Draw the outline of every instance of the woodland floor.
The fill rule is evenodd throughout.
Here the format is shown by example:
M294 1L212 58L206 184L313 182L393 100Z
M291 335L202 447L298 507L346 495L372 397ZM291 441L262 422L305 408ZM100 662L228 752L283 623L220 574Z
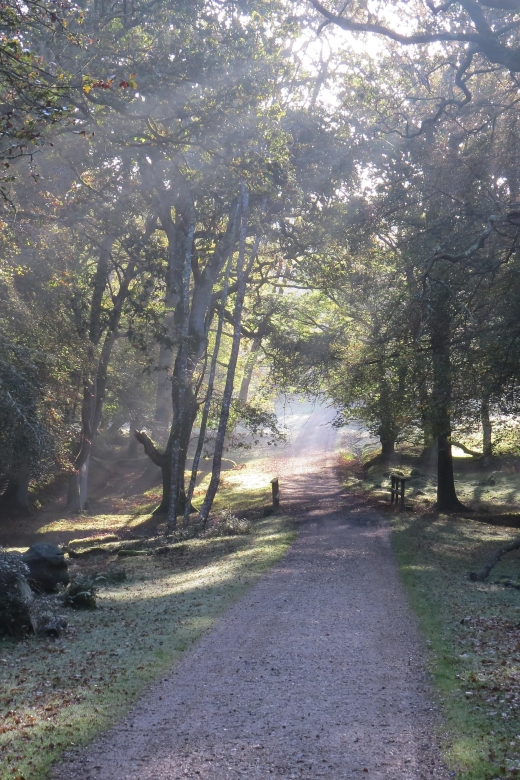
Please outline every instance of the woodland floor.
M192 778L219 780L273 777L336 780L368 776L388 780L448 777L434 738L441 726L425 671L425 654L398 575L387 521L361 497L345 494L337 478L334 431L325 425L327 413L319 409L314 420L301 428L292 445L275 462L281 478L283 508L299 523L299 537L287 553L247 595L227 611L175 668L152 687L125 719L87 748L66 755L54 772L54 780L148 780Z

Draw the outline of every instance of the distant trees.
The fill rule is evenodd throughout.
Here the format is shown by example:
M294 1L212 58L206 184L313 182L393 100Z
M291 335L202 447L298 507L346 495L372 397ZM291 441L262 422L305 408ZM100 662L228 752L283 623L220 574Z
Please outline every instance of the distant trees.
M425 105L434 102L444 84L439 65L443 52L436 52L432 62L407 61L395 46L389 55L379 51L377 70L368 59L359 58L344 78L344 109L339 108L337 116L364 129L364 141L358 145L359 164L365 178L364 193L359 192L321 207L317 240L311 251L303 249L290 271L295 284L321 291L321 316L309 317L318 305L309 296L298 299L296 315L280 324L273 346L276 380L313 392L320 390L337 402L344 418L360 417L381 440L383 455L391 454L396 438L422 438L426 450L436 449L438 481L437 506L444 511L461 509L454 486L451 446L452 431L474 429L481 422L485 455L492 453L491 407L504 409L517 380L516 326L502 312L513 312L518 268L518 139L515 131L513 88L508 74L489 80L487 71L474 82L472 100L446 111L433 123L422 125ZM302 242L308 228L303 221L295 227L294 244Z

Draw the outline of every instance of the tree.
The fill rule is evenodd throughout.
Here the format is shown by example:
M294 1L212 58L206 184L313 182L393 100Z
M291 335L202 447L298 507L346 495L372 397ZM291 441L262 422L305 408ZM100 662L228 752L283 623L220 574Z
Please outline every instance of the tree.
M460 109L471 100L470 81L479 71L479 67L488 67L490 63L496 73L507 72L514 74L520 70L520 45L517 34L520 24L516 17L519 9L517 0L462 0L456 3L450 1L437 5L430 0L416 3L412 6L404 2L394 4L390 15L384 3L379 3L369 9L363 4L358 2L349 8L348 14L344 15L345 7L338 13L329 9L318 0L311 0L312 4L325 21L323 25L331 23L350 33L373 34L397 43L402 47L421 47L422 51L432 44L440 44L445 72L450 73L448 92L437 103L436 111L427 121L438 120L444 113ZM399 31L403 18L410 29L409 34ZM450 94L452 85L458 96Z

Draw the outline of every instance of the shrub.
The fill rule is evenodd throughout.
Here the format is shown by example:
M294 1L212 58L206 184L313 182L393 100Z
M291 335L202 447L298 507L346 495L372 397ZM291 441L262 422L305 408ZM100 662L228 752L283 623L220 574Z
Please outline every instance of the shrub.
M27 580L29 569L19 555L0 551L0 633L6 634L10 636L19 636L36 629L35 621L32 610L33 604L33 596Z

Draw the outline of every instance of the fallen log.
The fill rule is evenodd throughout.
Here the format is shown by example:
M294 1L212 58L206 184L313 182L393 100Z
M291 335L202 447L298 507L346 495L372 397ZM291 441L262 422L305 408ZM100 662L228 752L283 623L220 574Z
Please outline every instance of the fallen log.
M470 572L469 577L471 581L484 582L495 565L499 563L503 556L508 553L520 548L520 538L517 539L498 550L488 562L477 572Z

